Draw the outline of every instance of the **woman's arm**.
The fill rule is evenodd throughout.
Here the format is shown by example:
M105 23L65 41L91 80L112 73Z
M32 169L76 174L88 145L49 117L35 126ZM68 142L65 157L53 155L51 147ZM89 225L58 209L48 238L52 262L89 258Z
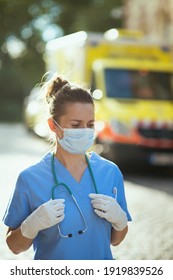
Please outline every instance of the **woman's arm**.
M7 232L6 241L9 248L14 254L18 254L27 250L31 247L33 240L23 236L21 232L20 227L16 229L9 228Z
M34 239L35 239L39 231L46 229L59 223L64 219L64 199L53 199L55 200L50 200L46 202L40 206L33 212L22 222L21 226L16 229L10 228L8 229L6 241L10 249L14 254L18 254L29 249L32 244L33 240Z
M127 226L121 231L119 231L115 230L112 226L111 237L111 245L116 246L117 246L122 242L126 235L128 231L128 226Z

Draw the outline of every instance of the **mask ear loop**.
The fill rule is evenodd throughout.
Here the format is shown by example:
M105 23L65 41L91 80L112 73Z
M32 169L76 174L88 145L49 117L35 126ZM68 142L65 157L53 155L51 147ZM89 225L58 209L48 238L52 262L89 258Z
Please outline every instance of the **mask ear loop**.
M53 122L64 132L64 130L52 117Z
M64 133L64 130L52 117L52 119L56 126L57 125ZM59 144L60 137L59 139L59 137L56 133L56 137L58 141L57 142L57 147L62 145ZM63 137L64 137L64 136L63 135Z

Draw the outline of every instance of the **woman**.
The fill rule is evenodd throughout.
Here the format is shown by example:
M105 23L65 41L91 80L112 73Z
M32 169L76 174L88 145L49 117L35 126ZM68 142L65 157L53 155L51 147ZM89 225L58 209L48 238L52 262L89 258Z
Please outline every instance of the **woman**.
M49 83L46 96L50 111L50 115L48 122L50 129L56 136L56 147L54 153L49 153L38 163L21 172L17 181L14 193L4 216L4 222L9 228L7 234L7 243L12 252L17 254L26 250L33 244L35 254L34 259L90 260L111 259L113 258L111 251L110 244L114 246L118 245L124 238L128 230L127 221L132 219L128 211L125 198L122 174L116 165L93 152L85 154L92 145L94 140L94 105L93 100L89 91L81 87L73 85L59 77L57 77Z

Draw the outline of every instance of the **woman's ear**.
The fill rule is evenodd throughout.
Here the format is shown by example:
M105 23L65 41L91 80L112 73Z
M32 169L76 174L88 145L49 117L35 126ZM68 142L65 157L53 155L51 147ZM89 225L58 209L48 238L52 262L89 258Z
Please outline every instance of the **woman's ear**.
M52 118L49 118L47 122L48 122L49 127L51 131L56 132L56 126Z
M57 137L61 139L63 136L63 132L55 123L53 119L54 118L49 118L47 122L48 122L49 127L52 132L56 133L56 135L59 136Z

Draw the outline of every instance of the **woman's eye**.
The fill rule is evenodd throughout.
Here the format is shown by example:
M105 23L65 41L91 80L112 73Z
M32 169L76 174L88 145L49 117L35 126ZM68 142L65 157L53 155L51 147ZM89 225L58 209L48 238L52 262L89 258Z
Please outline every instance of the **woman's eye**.
M90 123L88 127L90 128L94 128L95 127L93 123L91 125Z
M78 128L79 126L79 124L74 124L73 123L72 128Z
M79 124L71 124L71 127L74 128L84 128L82 124L78 123ZM87 127L90 128L94 128L94 126L95 128L94 123L90 123L92 124L87 124Z

